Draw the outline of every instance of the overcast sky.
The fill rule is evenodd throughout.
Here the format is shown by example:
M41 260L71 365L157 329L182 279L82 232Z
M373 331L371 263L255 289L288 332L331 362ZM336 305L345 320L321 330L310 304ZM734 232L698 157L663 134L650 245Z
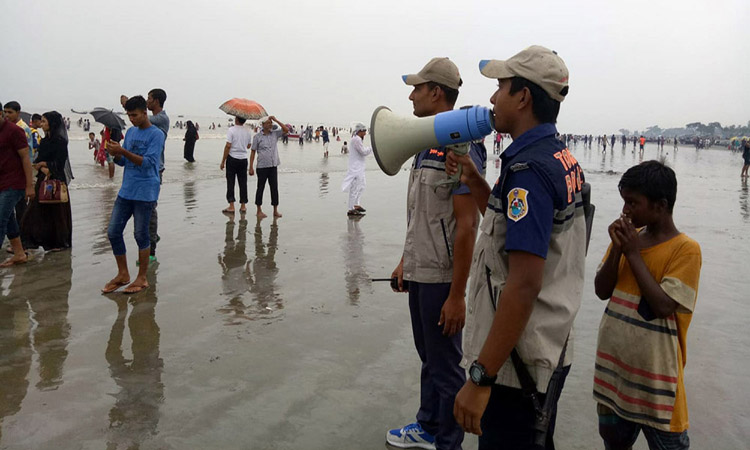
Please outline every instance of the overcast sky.
M647 126L676 127L695 121L746 124L750 118L750 0L502 1L317 0L245 1L77 0L32 2L0 0L2 25L0 101L18 100L26 110L82 108L118 105L118 95L146 94L151 87L162 87L169 93L165 108L174 119L178 114L219 115L218 106L231 97L246 97L260 102L269 112L288 122L331 123L369 122L372 111L381 104L405 115L411 114L408 89L399 76L417 72L433 56L448 56L458 65L464 82L457 104L488 104L496 83L478 74L480 59L506 59L531 44L541 44L559 52L570 70L570 93L562 106L558 124L561 132L590 133L616 132L620 128L644 130Z

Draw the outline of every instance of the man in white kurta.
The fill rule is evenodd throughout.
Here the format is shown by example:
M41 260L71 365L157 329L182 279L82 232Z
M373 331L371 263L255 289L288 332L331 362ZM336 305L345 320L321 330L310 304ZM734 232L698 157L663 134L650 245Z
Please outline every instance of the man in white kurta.
M347 215L352 216L357 216L364 215L365 210L360 204L360 200L366 186L365 177L365 160L366 156L372 153L372 147L364 147L363 140L367 130L364 124L358 123L355 127L353 136L351 142L348 163L348 172L342 184L342 191L349 191L348 210Z

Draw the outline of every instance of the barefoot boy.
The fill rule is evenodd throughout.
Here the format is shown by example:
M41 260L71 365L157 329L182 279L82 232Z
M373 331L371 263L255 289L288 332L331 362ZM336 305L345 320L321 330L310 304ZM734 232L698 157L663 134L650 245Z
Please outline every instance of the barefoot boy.
M151 243L149 236L149 220L160 190L159 164L165 137L164 133L150 122L147 113L146 100L140 95L127 100L125 107L129 119L134 126L127 131L123 145L111 140L107 144L107 150L113 157L115 163L124 167L122 184L112 212L108 230L108 235L118 267L118 274L103 287L102 293L112 292L129 283L124 293L137 293L149 287L146 279ZM131 284L126 257L126 249L123 237L123 231L131 215L134 219L134 232L139 251L139 270L136 278Z
M599 418L599 432L607 449L626 449L632 446L642 430L651 449L689 449L687 404L683 380L686 357L686 336L696 302L701 264L701 252L699 244L677 230L673 222L672 212L676 197L677 185L674 170L657 161L646 161L627 170L619 182L619 190L624 203L621 216L608 227L612 242L596 275L595 290L600 299L609 301L600 325L595 366L594 392Z

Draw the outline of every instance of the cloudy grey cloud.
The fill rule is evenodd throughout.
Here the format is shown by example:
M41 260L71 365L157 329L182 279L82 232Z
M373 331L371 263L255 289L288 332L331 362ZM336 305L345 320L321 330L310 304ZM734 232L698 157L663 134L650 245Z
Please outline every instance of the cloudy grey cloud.
M230 97L248 97L261 103L272 113L291 122L334 123L366 122L377 105L387 105L400 114L410 115L409 90L399 75L416 72L433 56L448 56L458 64L464 80L458 104L488 104L495 83L479 75L477 61L489 58L504 59L531 44L541 44L558 51L570 68L570 93L562 108L558 127L565 132L612 133L621 128L642 129L650 125L679 126L694 121L746 124L750 117L749 63L745 60L750 52L750 2L743 0L634 0L626 2L568 1L499 2L495 1L305 1L259 2L237 1L108 1L73 0L62 2L4 2L1 22L3 28L1 101L15 100L30 108L89 108L95 106L117 106L119 94L145 93L154 86L168 90L167 110L172 114L221 115L217 107Z

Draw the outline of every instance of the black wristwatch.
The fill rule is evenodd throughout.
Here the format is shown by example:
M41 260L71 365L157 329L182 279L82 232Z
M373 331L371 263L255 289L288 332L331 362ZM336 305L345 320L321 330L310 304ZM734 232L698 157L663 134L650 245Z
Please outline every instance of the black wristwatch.
M491 377L486 374L486 369L482 364L475 360L471 365L469 369L469 375L472 382L478 386L490 386L494 385L497 378L497 374Z

